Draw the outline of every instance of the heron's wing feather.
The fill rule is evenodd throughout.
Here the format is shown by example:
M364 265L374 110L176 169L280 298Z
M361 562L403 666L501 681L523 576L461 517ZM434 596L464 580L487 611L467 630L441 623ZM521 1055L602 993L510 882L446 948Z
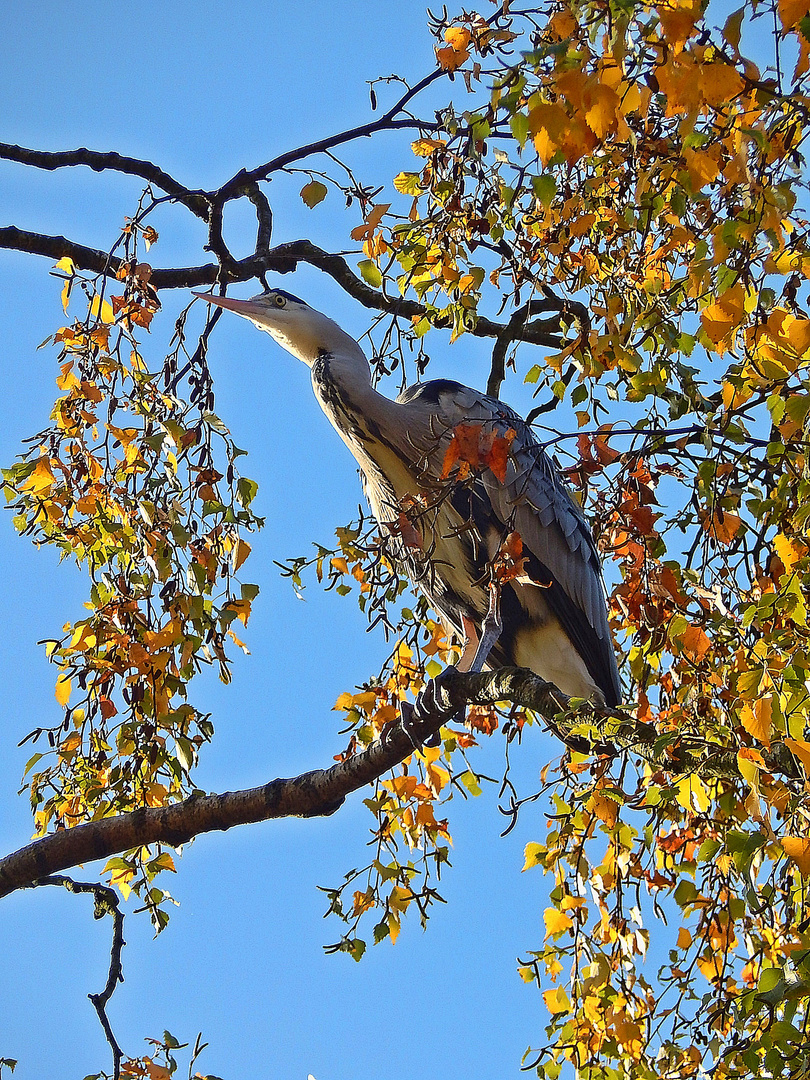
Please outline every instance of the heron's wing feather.
M410 426L412 446L428 433L434 444L431 471L438 477L454 428L461 423L494 423L500 431L515 430L504 484L489 469L484 470L480 482L494 517L502 524L504 533L513 529L520 535L529 576L543 587L543 599L552 610L608 699L618 703L621 695L613 647L609 631L599 557L582 511L570 496L554 464L537 443L525 422L502 402L448 380L439 380L407 390L398 400L408 406L415 422ZM433 416L429 432L423 418L430 412ZM531 585L522 594L531 600Z

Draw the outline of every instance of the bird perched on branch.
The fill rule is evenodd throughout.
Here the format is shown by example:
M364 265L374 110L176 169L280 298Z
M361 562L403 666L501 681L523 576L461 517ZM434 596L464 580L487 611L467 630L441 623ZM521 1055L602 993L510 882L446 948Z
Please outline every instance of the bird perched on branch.
M248 301L197 293L203 300L247 318L310 368L313 388L320 405L361 468L367 497L379 525L389 534L394 557L438 613L444 625L466 643L459 667L467 670L514 665L529 668L567 694L610 706L619 705L621 690L607 618L599 558L587 522L556 469L523 420L499 400L447 379L416 384L392 401L374 389L369 362L359 344L330 319L286 291L272 289Z

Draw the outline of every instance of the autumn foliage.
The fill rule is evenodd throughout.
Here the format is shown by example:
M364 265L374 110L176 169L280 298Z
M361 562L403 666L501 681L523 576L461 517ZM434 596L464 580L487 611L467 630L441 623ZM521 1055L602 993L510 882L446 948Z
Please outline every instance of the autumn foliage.
M396 368L403 341L417 353L443 329L454 343L485 332L507 350L505 367L534 389L537 437L556 455L593 525L612 586L608 603L626 690L624 710L611 718L577 706L558 757L542 766L539 790L523 798L503 778L503 807L513 820L543 795L548 820L526 849L524 870L550 878L542 941L518 965L521 978L538 986L548 1016L524 1062L541 1077L636 1078L810 1076L810 787L810 475L808 449L810 406L810 234L805 147L809 132L810 13L805 2L747 3L730 14L692 0L620 4L555 2L542 9L469 13L435 22L435 77L448 83L448 103L422 122L384 196L352 187L352 240L363 248L345 287L365 303L390 313L392 328L376 360L381 372ZM250 550L256 485L236 472L240 452L217 415L206 356L214 315L194 348L187 347L185 308L166 359L156 363L139 341L160 301L140 249L157 241L145 204L121 234L126 255L114 282L61 259L66 323L53 334L58 394L50 420L2 476L17 528L36 542L53 544L90 573L88 615L49 641L59 714L30 735L37 749L26 769L37 831L44 834L140 807L166 805L195 791L192 770L214 727L190 700L189 685L201 664L214 663L227 681L235 622L246 624L257 589L237 579ZM397 938L409 913L426 923L448 865L455 797L480 794L475 746L489 736L536 754L533 713L506 701L445 724L438 745L418 749L365 799L374 819L369 862L326 893L330 912L345 924L332 948L360 959L368 943ZM300 591L310 576L358 603L395 641L381 671L336 700L347 739L341 761L374 743L458 650L423 603L406 592L390 543L424 549L423 492L417 492L386 531L364 521L337 530L335 545L283 563L282 571ZM441 479L446 488L505 480L514 431L496 433L471 422L449 432ZM105 868L124 893L136 889L161 927L166 908L155 875L176 868L168 851L137 848ZM491 563L493 585L503 589L522 572L522 539L513 531ZM519 312L529 303L545 303L543 319L524 328L484 323L494 311ZM313 171L299 194L313 212L342 182ZM542 356L518 345L523 335L549 346Z

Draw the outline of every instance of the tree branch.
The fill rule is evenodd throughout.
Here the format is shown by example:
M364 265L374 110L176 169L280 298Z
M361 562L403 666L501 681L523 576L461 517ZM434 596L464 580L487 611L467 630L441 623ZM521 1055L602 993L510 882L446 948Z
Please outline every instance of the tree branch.
M257 252L224 268L214 263L182 268L153 269L149 283L157 289L186 288L215 284L222 273L232 283L261 277L267 272L283 274L293 272L300 261L315 266L331 276L346 292L367 308L410 319L421 318L426 312L424 306L415 301L388 297L370 287L353 272L344 258L324 251L306 239L286 243L262 252L257 245ZM104 251L83 246L64 237L23 231L14 226L0 227L0 247L45 256L57 261L68 255L79 269L115 276L123 260ZM565 343L559 332L559 321L555 319L537 320L518 327L512 340L519 339L526 342L558 349ZM510 327L480 316L470 333L479 337L498 337ZM261 233L268 236L270 221L262 204L257 204L257 213L262 213ZM434 325L441 328L443 324L437 320Z
M436 130L439 126L436 122L425 121L410 117L398 120L394 119L416 95L439 78L449 73L438 67L405 92L394 105L378 118L335 135L329 136L284 153L251 170L241 170L221 187L216 194L220 198L229 199L238 195L247 184L254 184L296 162L360 138L369 137L381 130L416 129L421 131Z
M650 725L636 721L627 712L584 706L591 713L568 709L568 697L528 669L507 667L480 673L461 673L451 666L435 680L434 704L429 708L415 710L404 725L401 719L386 726L379 740L365 750L324 770L314 770L290 779L275 779L260 787L217 795L194 796L170 806L145 809L96 821L45 836L0 860L0 898L61 870L159 841L176 847L203 833L276 818L321 816L336 812L348 794L371 783L403 760L468 703L491 705L505 700L532 709L544 718L550 731L575 751L614 755L618 751L632 751L653 764L674 774L699 773L716 776L739 777L735 751L680 738L676 745L665 739ZM795 778L801 774L786 747L775 745L766 757L767 768ZM589 715L604 741L594 744L574 731Z
M0 142L0 158L49 171L53 171L60 168L84 165L97 172L109 170L140 177L164 191L189 208L195 215L207 221L210 203L202 191L188 189L152 162L121 155L116 152L99 152L81 148L72 151L50 152L35 150Z
M124 914L120 911L118 897L114 890L99 883L77 882L70 878L62 875L53 875L30 882L26 887L61 886L74 894L92 893L95 901L94 917L99 920L109 913L113 919L113 932L108 976L104 989L98 994L89 993L88 997L95 1009L113 1055L113 1079L119 1080L122 1051L115 1037L106 1013L106 1007L119 982L124 982L121 954L125 942L123 936Z
M491 369L487 384L487 394L493 397L498 397L505 377L505 363L508 347L514 340L527 340L525 333L528 327L538 324L529 324L528 319L533 315L555 310L560 315L569 314L578 320L581 326L589 327L590 324L585 306L573 301L563 301L554 294L550 288L543 286L545 300L531 300L515 311L508 323L497 335L497 340L492 352ZM557 332L551 331L557 342L554 347L561 347L565 342L558 337L560 323L558 318L547 322L548 327L557 327ZM580 330L582 337L587 330Z

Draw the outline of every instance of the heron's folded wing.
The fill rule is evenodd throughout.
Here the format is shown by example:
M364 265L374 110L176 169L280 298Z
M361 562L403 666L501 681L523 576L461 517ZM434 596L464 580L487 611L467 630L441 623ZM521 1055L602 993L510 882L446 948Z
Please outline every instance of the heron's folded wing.
M570 496L553 462L536 442L525 422L503 403L457 383L439 380L410 392L409 400L432 409L434 417L430 430L435 447L432 456L434 474L438 477L447 447L457 424L485 423L505 432L514 429L504 484L487 468L480 479L486 503L505 530L515 530L521 537L528 575L544 588L544 597L604 693L608 702L617 704L621 697L617 666L609 629L599 557L582 511Z

